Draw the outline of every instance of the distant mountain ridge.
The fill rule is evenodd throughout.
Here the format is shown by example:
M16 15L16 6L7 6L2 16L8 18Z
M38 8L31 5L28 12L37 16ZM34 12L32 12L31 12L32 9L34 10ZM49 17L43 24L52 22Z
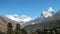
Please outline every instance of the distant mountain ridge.
M54 11L52 8L53 7L48 7L50 8L46 11L43 11L40 17L35 18L35 19L31 21L30 20L28 24L31 25L41 23L46 21L51 17L53 16L55 12Z
M60 10L54 15L56 16L60 16Z
M16 14L12 15L6 15L6 17L12 20L19 22L21 21L26 22L30 21L32 19L29 17L24 15L20 16Z
M20 27L23 28L27 30L28 31L39 29L41 29L52 28L53 27L54 28L58 26L60 26L60 10L55 13L54 14L54 10L50 7L47 12L43 13L42 14L40 17L38 17L33 20L33 19L29 17L24 15L20 16L16 15L17 14L13 15L0 16L0 24L3 24L1 25L0 26L1 28L0 29L1 32L6 32L6 28L8 23L12 23L13 27L15 28L17 23L18 23L22 26ZM1 27L2 25L4 27ZM51 17L51 15L52 15L52 16ZM3 19L3 20L2 21L2 19ZM4 28L4 29L3 30L3 28Z
M48 11L44 12L43 12L41 16L36 18L36 19L33 20L33 19L25 15L20 16L16 14L12 15L7 15L3 16L6 21L9 22L15 23L13 22L18 23L20 24L20 25L24 27L30 25L41 23L38 21L42 21L41 22L45 20L47 20L45 19L53 16L54 9L53 11L52 7L49 7ZM34 23L34 21L35 21L35 22ZM37 22L39 23L36 23Z
M5 18L7 18L12 21L16 22L14 23L19 23L20 25L24 27L25 25L24 24L33 19L29 17L24 15L20 16L16 14L13 15L6 15Z
M38 29L45 29L49 28L50 29L60 26L60 11L58 11L55 15L51 17L46 19L47 20L43 19L42 22L39 20L39 18L36 20L34 22L36 21L36 23L37 23L39 24L36 24L30 25L25 27L26 30L29 31L34 31ZM39 23L37 22L41 22ZM37 21L37 20L38 20L38 21Z

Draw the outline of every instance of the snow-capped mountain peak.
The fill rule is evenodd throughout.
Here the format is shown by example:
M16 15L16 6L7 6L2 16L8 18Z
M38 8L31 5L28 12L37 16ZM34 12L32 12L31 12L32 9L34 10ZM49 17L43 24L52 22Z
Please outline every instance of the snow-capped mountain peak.
M49 7L48 11L43 11L43 16L46 18L53 16L54 10L53 11L52 7Z
M24 15L20 16L16 14L12 15L7 15L5 16L12 20L19 22L22 21L23 22L27 22L31 20L31 18L27 16Z
M48 12L52 12L55 11L51 8L53 7L49 7Z

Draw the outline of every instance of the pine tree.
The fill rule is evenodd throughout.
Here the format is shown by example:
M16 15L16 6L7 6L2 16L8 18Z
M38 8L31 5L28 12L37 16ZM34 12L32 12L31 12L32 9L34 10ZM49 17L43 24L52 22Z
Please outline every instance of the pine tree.
M35 32L31 31L31 33L29 34L38 34Z
M15 33L16 34L21 34L20 24L16 24Z
M22 34L27 34L27 31L24 29L20 30L22 31Z
M36 30L37 34L42 34L41 30L39 29Z
M7 33L5 34L13 34L13 27L11 23L8 23L7 28Z

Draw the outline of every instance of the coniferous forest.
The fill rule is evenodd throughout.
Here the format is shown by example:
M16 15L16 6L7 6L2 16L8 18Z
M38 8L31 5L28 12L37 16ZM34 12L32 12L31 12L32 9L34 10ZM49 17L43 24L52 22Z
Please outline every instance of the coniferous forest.
M35 31L31 31L28 33L25 29L21 29L20 26L20 24L16 24L16 28L14 30L12 25L13 24L9 23L7 25L7 32L4 34L60 34L60 26L57 27L52 29L46 29L42 30L38 29ZM5 33L0 33L3 34Z

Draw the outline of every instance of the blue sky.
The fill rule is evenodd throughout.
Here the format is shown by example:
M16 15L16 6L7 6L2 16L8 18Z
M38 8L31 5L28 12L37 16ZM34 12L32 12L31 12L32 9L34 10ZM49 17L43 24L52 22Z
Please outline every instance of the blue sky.
M51 7L56 11L60 10L60 0L0 0L0 15L7 15L12 14L10 15L15 14L21 15L24 14L28 16L34 18L32 17L36 17L41 16L39 15L43 12L41 11L47 11L49 7Z

